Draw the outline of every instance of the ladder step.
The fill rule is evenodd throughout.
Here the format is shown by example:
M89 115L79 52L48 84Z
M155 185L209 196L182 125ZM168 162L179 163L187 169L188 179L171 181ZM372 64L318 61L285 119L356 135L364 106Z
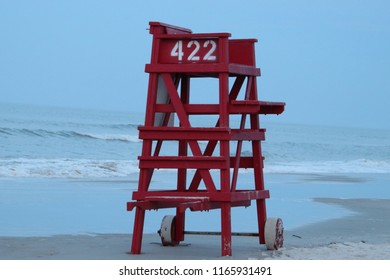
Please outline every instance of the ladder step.
M133 200L144 201L149 201L153 202L160 201L168 202L175 201L180 203L187 202L246 202L251 200L264 199L269 198L269 190L237 190L233 192L217 191L210 192L206 191L186 191L168 190L152 191L137 191L133 192Z
M215 128L193 127L188 128L186 127L153 127L139 126L139 139L158 140L230 140L231 129L227 128L213 127Z
M279 114L283 113L285 107L285 103L281 102L273 102L250 100L245 100L239 101L235 100L230 102L229 107L229 113L232 114ZM216 104L182 104L187 114L192 115L216 115L220 113L220 105ZM167 113L172 112L170 113L176 112L172 104L156 104L156 112Z
M153 127L139 126L139 139L150 140L210 140L208 141L217 140L217 141L224 140L265 140L265 129L234 129L218 127L211 128L197 127L193 127L189 128L185 127Z
M139 167L142 168L179 168L202 169L227 169L229 168L227 160L223 157L211 156L139 156Z
M192 157L194 156L139 156L140 164L139 162L140 168L171 168L175 169L182 168L212 169L227 169L227 162L224 157L208 156ZM239 168L254 168L254 161L253 157L249 156L244 156L239 159L240 161ZM237 160L235 157L230 157L230 168L234 168ZM264 157L261 158L264 160Z

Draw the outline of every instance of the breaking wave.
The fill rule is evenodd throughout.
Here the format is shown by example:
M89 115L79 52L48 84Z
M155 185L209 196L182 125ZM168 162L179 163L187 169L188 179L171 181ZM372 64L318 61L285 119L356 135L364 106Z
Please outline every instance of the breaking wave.
M17 159L8 160L0 159L0 177L35 177L58 178L87 178L110 177L125 177L138 172L138 164L136 161L126 160L106 160L84 159L71 159L67 158L49 159L34 159L21 158Z
M78 139L93 139L111 141L121 141L135 143L140 142L138 135L120 134L107 134L91 133L87 133L69 130L52 131L43 129L9 128L0 128L0 135L6 136L20 136L41 137L45 138L54 137L58 137Z
M329 174L351 173L355 174L362 173L383 174L390 173L390 162L386 161L377 161L365 159L356 159L358 160L340 161L318 161L296 162L272 163L269 164L265 163L264 172L269 173L273 173L300 174L312 174L310 173Z
M59 178L84 178L117 177L124 177L138 174L139 170L137 160L108 160L86 159L56 158L58 159L34 159L20 158L7 160L3 159L0 160L0 177L26 177ZM381 174L390 173L390 163L385 161L374 161L363 159L343 162L339 161L317 162L296 162L276 164L276 163L269 164L265 163L264 172L270 174L330 174L351 173L355 174L362 173L366 173ZM251 169L241 169L242 173L252 172ZM167 172L177 172L174 170L165 170Z

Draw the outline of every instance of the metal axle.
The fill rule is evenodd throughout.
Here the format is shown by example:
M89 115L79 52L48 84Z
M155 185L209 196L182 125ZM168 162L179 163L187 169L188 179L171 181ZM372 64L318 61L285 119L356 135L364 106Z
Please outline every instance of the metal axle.
M201 231L184 231L184 234L193 235L213 235L220 236L221 234L221 232L217 232ZM232 232L231 235L234 236L240 236L255 237L259 237L259 234L257 233L239 232ZM160 236L161 231L159 230L157 232Z
M184 234L197 235L221 235L221 232L217 232L199 231L184 231ZM231 235L234 236L246 236L253 237L257 237L260 235L257 233L239 232L232 232Z

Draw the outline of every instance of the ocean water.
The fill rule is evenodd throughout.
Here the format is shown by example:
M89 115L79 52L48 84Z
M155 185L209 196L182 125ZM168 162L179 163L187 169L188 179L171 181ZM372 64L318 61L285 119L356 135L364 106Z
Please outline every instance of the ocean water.
M131 200L132 191L136 190L139 172L137 157L141 153L142 143L138 138L137 126L142 125L145 114L82 109L75 109L0 103L0 236L40 236L58 234L121 233L132 232L134 213L126 212L126 202ZM271 193L271 199L267 200L267 215L283 218L286 229L296 228L303 225L353 214L339 207L313 202L313 197L362 198L390 198L388 187L390 180L390 131L366 129L313 126L278 123L275 115L274 121L261 123L267 129L266 138L262 145L265 158L265 175L266 187ZM212 211L208 213L188 211L187 230L219 230L219 211ZM247 232L256 231L256 218L255 207L240 207L232 211L233 230ZM172 170L161 170L152 179L156 187L172 189L177 174ZM145 233L155 233L164 215L173 214L171 209L163 209L146 216ZM247 188L254 178L250 170L241 170L237 186ZM177 152L177 147L168 143L161 152L168 154ZM209 125L216 120L196 119L198 126ZM251 154L249 143L243 143L243 155ZM238 126L239 120L231 119L232 126ZM200 144L202 150L206 144L203 140ZM233 145L232 154L236 151Z
M9 104L0 104L0 177L88 178L105 177L124 177L139 171L136 160L141 146L137 133L137 126L142 122L140 114L129 114L114 112L59 108Z
M141 151L142 144L138 137L137 127L143 123L144 114L80 109L74 109L0 103L0 178L106 178L133 177L138 174L138 166L137 157ZM265 161L265 174L279 173L294 174L373 173L390 173L390 130L330 127L277 123L277 115L272 122L265 122L261 125L267 129L266 140L262 144ZM249 143L243 143L243 155L251 154ZM165 152L175 154L176 146L168 144ZM231 119L232 126L239 124L237 119ZM207 118L204 123L199 125L209 126ZM232 144L232 155L236 151ZM201 147L206 145L202 142Z

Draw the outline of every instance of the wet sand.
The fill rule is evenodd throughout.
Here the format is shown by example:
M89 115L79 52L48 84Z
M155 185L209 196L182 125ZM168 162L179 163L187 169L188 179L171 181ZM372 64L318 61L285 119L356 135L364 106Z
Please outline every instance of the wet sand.
M353 211L351 215L345 217L312 224L285 232L285 248L277 252L267 251L263 245L258 245L257 238L249 237L233 237L233 257L226 257L221 259L276 259L280 258L301 259L305 256L298 253L297 249L315 250L319 251L311 258L322 259L324 250L317 250L321 248L330 249L335 248L335 254L327 257L333 259L346 258L350 256L354 259L390 259L390 252L385 252L390 246L390 199L349 199L327 198L314 198L317 203L335 204ZM97 234L95 235L57 235L49 237L0 237L0 259L18 260L22 259L33 260L64 260L68 259L77 260L87 259L92 260L105 260L116 259L120 260L135 259L220 259L220 236L186 236L186 240L177 247L162 247L158 234L145 234L142 249L142 255L130 255L131 234ZM359 246L370 246L370 253L364 253L352 255L343 255L340 251L346 243L346 250L352 247L359 252ZM339 243L343 246L333 247ZM378 250L377 254L371 250Z
M375 243L390 242L390 199L349 199L327 198L315 198L314 201L324 203L338 205L354 212L350 216L313 224L302 227L291 232L292 234L300 236L299 241L292 242L293 244L302 245L305 243L316 245L326 244L329 242L360 242Z

